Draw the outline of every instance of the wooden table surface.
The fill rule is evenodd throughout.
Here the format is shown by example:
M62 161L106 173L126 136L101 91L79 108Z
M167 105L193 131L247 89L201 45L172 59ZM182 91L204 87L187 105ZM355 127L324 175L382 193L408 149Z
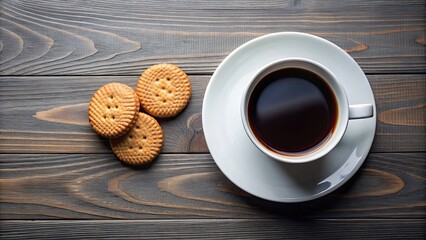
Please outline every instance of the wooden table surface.
M425 0L390 1L380 0L364 1L360 0L224 1L125 1L103 0L35 1L1 0L0 5L0 239L131 238L231 238L300 238L330 239L341 238L424 239L426 235L426 166L426 34ZM201 115L203 96L211 75L224 57L244 42L265 34L282 31L296 31L314 34L334 42L349 53L366 73L376 98L378 119L375 140L369 156L357 174L339 190L321 199L299 204L281 204L264 201L241 191L220 172L210 155L204 139ZM97 136L88 125L87 108L92 94L104 84L115 81L135 87L139 74L149 66L161 62L174 63L188 73L192 82L193 94L187 109L175 119L160 120L165 136L162 152L153 166L147 169L133 169L123 165L115 158L106 140Z

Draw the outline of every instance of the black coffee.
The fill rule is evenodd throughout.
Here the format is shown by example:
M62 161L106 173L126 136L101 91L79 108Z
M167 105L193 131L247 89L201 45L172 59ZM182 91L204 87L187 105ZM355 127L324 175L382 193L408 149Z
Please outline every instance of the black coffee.
M314 73L307 70L296 68L288 68L273 72L264 77L257 85L253 91L248 104L248 116L250 126L256 136L265 146L274 151L282 153L292 153L305 151L317 145L326 139L333 131L337 118L337 102L335 97L327 83L321 77Z

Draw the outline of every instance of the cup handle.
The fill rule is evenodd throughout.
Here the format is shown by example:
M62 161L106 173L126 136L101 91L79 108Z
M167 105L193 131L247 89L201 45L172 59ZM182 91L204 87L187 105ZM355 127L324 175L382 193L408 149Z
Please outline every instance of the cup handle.
M357 119L373 117L373 105L371 104L357 104L355 105L349 105L349 119Z

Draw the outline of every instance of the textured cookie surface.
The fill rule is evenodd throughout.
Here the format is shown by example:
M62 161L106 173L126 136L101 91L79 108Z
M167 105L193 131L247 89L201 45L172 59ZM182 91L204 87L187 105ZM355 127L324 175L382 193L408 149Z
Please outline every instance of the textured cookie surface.
M187 75L180 69L178 67L171 64L159 64L152 66L143 72L139 79L136 90L138 96L140 100L141 105L147 113L157 117L170 117L175 116L185 108L191 95L191 88L190 81Z
M100 88L92 97L89 107L88 113L89 117L89 121L93 130L100 135L104 137L111 138L117 137L127 132L134 124L138 116L140 105L138 97L133 89L126 85L118 83L110 83Z
M125 134L119 138L111 139L110 140L111 147L115 155L124 163L132 165L143 165L149 163L160 153L163 142L163 132L158 122L152 117L143 113L139 113L139 117L133 127Z

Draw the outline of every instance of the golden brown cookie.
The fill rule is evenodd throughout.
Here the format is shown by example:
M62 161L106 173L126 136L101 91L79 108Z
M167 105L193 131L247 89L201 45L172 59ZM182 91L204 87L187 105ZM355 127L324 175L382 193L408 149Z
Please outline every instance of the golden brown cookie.
M124 135L118 138L110 139L111 148L117 157L124 163L132 165L143 165L149 163L160 153L163 142L163 132L158 122L152 117L144 113L139 113L139 117L133 127Z
M89 121L93 130L101 136L111 138L117 137L127 132L133 125L137 119L140 107L139 99L133 89L126 85L118 83L112 83L105 85L95 92L90 102L88 111Z
M191 95L191 88L190 81L187 75L180 69L178 67L171 64L159 64L152 66L143 72L138 81L137 85L136 92L140 100L141 105L146 112L157 117L170 117L175 116L185 108Z

